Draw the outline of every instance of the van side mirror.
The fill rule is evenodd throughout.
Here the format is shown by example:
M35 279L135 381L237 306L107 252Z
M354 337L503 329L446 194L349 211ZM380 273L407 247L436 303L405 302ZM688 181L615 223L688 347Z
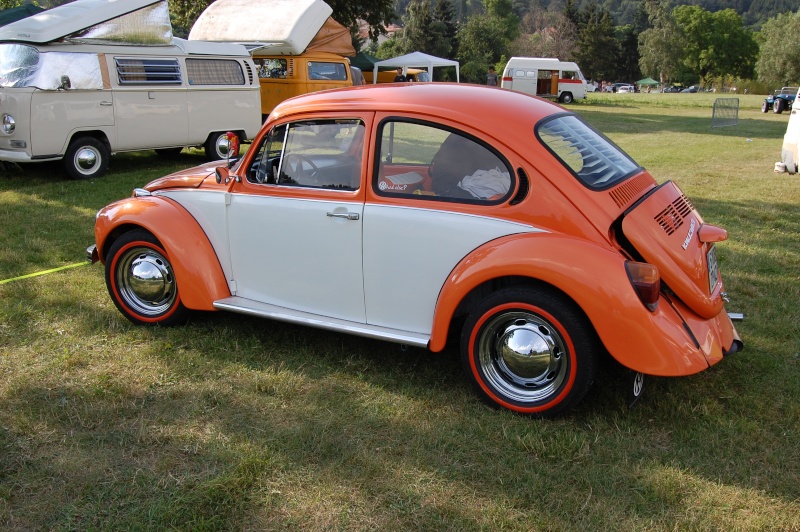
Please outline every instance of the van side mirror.
M60 81L59 90L67 90L71 89L71 82L69 76L65 75L60 76Z

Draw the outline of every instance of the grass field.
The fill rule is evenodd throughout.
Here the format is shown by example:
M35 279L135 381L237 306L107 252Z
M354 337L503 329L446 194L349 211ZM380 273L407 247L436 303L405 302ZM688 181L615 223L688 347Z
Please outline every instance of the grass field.
M534 420L484 407L471 392L454 349L441 354L232 314L201 315L183 328L139 328L128 323L109 301L100 265L81 266L0 284L0 528L7 530L449 529L518 530L796 530L800 529L800 177L774 173L789 115L761 114L762 96L742 96L738 127L710 128L712 94L597 94L572 106L661 180L676 180L708 222L724 226L731 235L716 251L733 309L748 316L737 325L746 350L697 375L680 379L650 379L646 397L633 410L626 409L616 374L604 371L589 396L568 418L551 421ZM115 155L106 178L80 182L63 180L52 165L4 171L0 179L0 281L82 262L97 209L156 177L203 160L194 153L166 161L151 153Z

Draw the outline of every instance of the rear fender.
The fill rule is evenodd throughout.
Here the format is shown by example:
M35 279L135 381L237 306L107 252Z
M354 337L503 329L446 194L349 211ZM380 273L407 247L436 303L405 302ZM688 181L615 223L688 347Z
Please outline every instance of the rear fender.
M186 210L170 199L157 196L148 196L123 199L111 204L98 213L95 224L95 240L101 261L105 264L108 251L116 238L130 230L141 228L150 232L160 241L173 267L183 303L188 308L198 310L214 310L213 301L231 296L222 268L216 254L206 235L197 222Z
M495 240L479 248L463 259L451 273L441 291L435 312L430 347L433 352L444 349L450 323L458 306L471 292L484 283L505 278L526 278L551 285L573 300L587 316L605 347L616 360L626 367L652 375L687 375L707 369L709 364L686 330L678 313L662 298L655 312L648 311L635 293L625 270L625 258L620 253L576 238L548 233L536 233L510 236Z

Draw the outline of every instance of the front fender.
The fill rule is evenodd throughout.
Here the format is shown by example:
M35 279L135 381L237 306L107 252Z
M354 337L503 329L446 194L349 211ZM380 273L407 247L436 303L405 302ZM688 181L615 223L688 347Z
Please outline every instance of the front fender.
M479 248L463 259L451 273L441 291L435 312L430 348L434 352L444 348L451 319L462 300L479 285L494 280L523 277L546 283L563 292L577 304L587 316L607 350L624 366L651 375L686 375L705 370L710 364L687 332L678 313L662 298L655 313L648 311L639 299L628 278L624 265L626 258L619 253L578 238L549 233L514 235L495 240Z
M182 207L168 198L155 196L129 198L110 204L98 213L95 224L95 240L101 261L105 264L108 251L116 238L129 230L141 228L150 232L160 241L173 267L183 303L188 308L198 310L214 310L213 301L231 296L222 268L213 247L197 221Z

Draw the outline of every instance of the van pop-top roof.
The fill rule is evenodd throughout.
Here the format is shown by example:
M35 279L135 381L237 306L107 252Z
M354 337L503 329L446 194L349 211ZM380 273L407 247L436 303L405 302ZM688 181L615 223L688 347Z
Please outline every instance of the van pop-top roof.
M279 55L298 55L303 53L332 13L332 8L322 0L215 0L200 16L194 24L188 37L190 41L196 40L226 42L234 42L258 44L268 49L270 54Z
M92 27L150 6L158 4L163 0L77 0L71 3L50 9L0 28L0 41L12 41L42 44L51 42L74 35Z

